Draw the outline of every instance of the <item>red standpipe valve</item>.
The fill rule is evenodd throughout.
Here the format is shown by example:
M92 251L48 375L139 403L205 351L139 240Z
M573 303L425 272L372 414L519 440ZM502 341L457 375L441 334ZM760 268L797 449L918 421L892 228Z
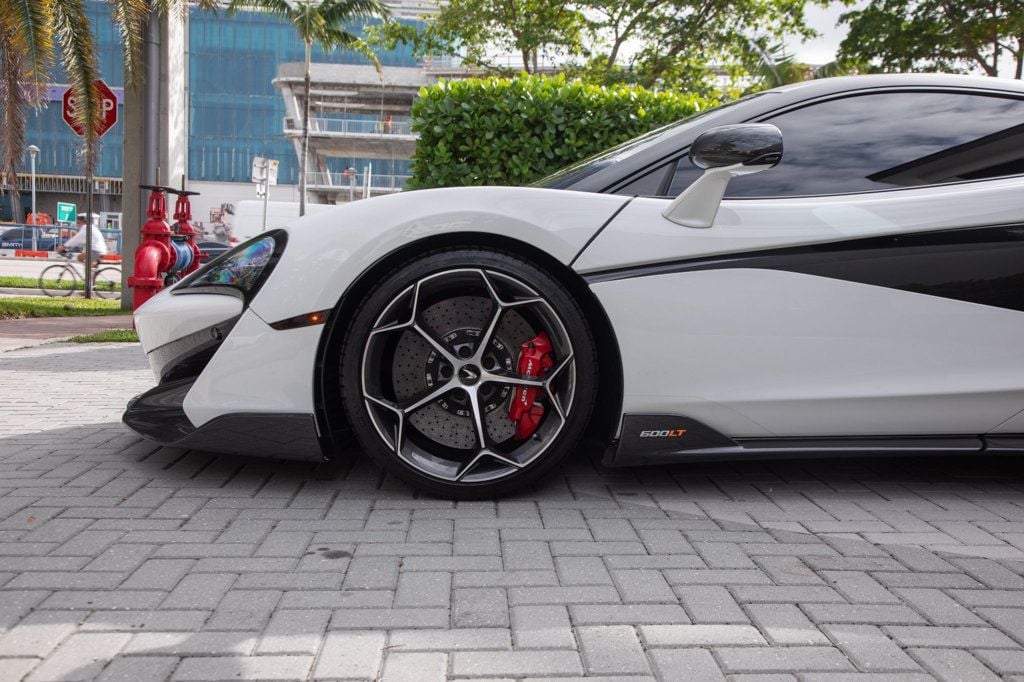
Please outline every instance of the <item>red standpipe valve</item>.
M135 253L134 275L128 278L128 285L134 289L133 308L136 309L147 301L163 287L164 279L161 273L167 272L174 262L176 258L171 242L172 232L166 223L167 213L165 187L158 186L140 185L141 189L149 189L150 193L146 215L148 219L141 230L142 241Z
M509 411L509 417L516 425L516 437L520 439L529 438L539 426L544 414L544 406L536 402L540 391L538 387L521 387L516 390ZM549 338L546 333L542 332L534 338L521 344L517 367L518 375L525 377L537 377L551 369L554 363L551 356L552 346Z
M181 276L187 275L199 268L203 253L196 242L197 232L191 224L192 216L189 197L200 193L184 190L184 178L181 190L167 190L177 196L173 216L175 223L173 230L176 234L187 237L187 244L192 253L192 258L189 265L180 271Z

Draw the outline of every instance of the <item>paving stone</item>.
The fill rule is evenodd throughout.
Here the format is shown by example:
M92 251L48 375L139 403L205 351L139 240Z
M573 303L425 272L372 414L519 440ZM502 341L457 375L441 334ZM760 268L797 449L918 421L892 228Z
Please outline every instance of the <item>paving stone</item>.
M125 654L159 654L185 656L224 655L247 655L251 653L256 643L256 638L252 633L236 632L226 632L168 633L142 633L134 635L124 647Z
M394 651L439 651L443 652L459 650L508 650L512 648L512 639L510 630L502 628L467 628L463 629L437 630L393 630L390 634L389 650ZM515 625L516 614L514 609L513 614L513 625ZM550 607L519 607L523 608L552 608ZM574 648L575 644L571 643L568 648ZM564 626L569 629L568 620Z
M188 559L151 559L140 565L119 587L126 589L147 589L171 591L177 584L190 570L196 562Z
M446 572L402 572L399 578L394 603L394 607L447 607L451 600L451 574Z
M870 575L865 572L857 571L822 571L821 576L825 581L851 603L888 604L899 604L901 600L883 586Z
M648 673L650 669L642 646L633 627L625 625L611 625L609 626L582 626L575 629L580 646L583 660L587 674L595 675Z
M192 574L183 578L161 604L161 608L174 609L210 609L215 608L234 582L237 576L233 574Z
M313 661L312 656L254 656L240 657L224 656L222 657L196 657L183 659L171 678L176 682L211 682L228 679L253 680L288 680L303 679L307 676Z
M983 623L980 618L938 589L896 589L892 591L908 605L923 615L931 623L937 625L979 625Z
M559 557L555 562L556 572L559 584L564 585L612 585L612 579L601 557L574 556Z
M673 604L660 604L570 605L569 610L573 622L578 625L607 624L626 624L630 625L649 624L687 624L691 622L683 607L674 602Z
M230 590L217 606L212 616L206 624L207 630L252 630L261 631L268 621L281 597L281 591L265 590Z
M754 624L770 643L781 645L828 645L829 640L803 613L795 604L750 604L745 608Z
M496 588L461 588L453 591L452 621L453 627L509 627L508 601L505 589Z
M335 609L330 624L330 629L363 630L417 628L444 628L449 626L449 609L433 608L395 609L357 609Z
M890 673L919 671L920 667L877 627L872 625L824 625L823 629L856 666L860 670L868 672L883 672Z
M542 604L562 604L585 603L593 604L608 603L619 603L620 599L617 591L611 586L570 586L566 587L515 587L508 590L510 604L515 605Z
M639 631L644 642L651 647L674 647L678 648L732 645L766 645L765 640L755 627L748 625L640 625Z
M725 678L711 653L703 649L659 649L648 652L657 677L662 680L686 680L696 682L711 682L724 681Z
M383 660L385 637L385 633L332 631L328 633L314 671L314 676L318 678L363 678L376 679Z
M551 650L503 651L456 651L450 655L452 674L457 677L493 677L552 676L583 675L583 669L579 654L574 651Z
M111 661L97 679L97 682L138 682L142 680L161 680L169 678L173 670L178 666L180 659L176 657L156 656L121 656Z
M17 627L0 636L0 656L18 657L23 656L45 657L57 647L59 643L76 630L81 616L75 612L43 611L30 614L20 621Z
M197 610L179 611L150 610L146 611L98 611L89 615L80 627L82 631L160 632L184 632L199 631L210 615L210 611Z
M58 682L64 680L92 680L117 655L132 635L121 633L77 633L70 636L33 671L29 679L34 682Z
M974 656L979 659L995 672L1003 675L1014 674L1024 674L1024 651L1018 650L1013 651L1001 650L977 650L973 652Z
M996 680L1000 679L968 651L956 649L909 649L908 653L912 656L929 672L942 680L969 680L973 682L985 682L989 680Z
M418 653L390 652L386 658L382 675L380 679L384 682L444 682L447 678L447 654L439 652L432 653L424 652Z
M721 647L714 650L725 672L801 672L854 670L853 664L837 649L828 647Z
M746 623L750 621L730 593L723 586L677 586L675 589L680 601L694 623Z
M884 625L917 624L925 622L922 616L905 606L830 604L808 604L802 607L812 621L819 623L858 623Z
M985 648L1016 648L1019 646L995 628L977 627L943 627L921 626L889 626L884 629L896 642L905 647Z
M562 649L576 649L576 642L566 607L557 605L541 605L537 606L516 606L511 609L511 621L513 638L517 649L553 648Z
M616 587L624 603L668 603L675 600L675 595L660 571L654 570L636 570L625 569L613 571L612 575Z

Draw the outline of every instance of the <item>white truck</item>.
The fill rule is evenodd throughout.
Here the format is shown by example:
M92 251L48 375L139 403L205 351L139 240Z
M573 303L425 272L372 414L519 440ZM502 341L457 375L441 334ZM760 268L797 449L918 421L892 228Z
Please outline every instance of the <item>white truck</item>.
M264 231L263 226L263 214L264 202L260 200L244 200L236 203L230 226L231 228L230 236L232 244L245 241ZM299 204L295 202L279 202L271 201L266 203L267 209L266 230L283 227L295 221L298 217ZM313 204L306 202L306 214L309 215L331 209L334 206L322 204Z

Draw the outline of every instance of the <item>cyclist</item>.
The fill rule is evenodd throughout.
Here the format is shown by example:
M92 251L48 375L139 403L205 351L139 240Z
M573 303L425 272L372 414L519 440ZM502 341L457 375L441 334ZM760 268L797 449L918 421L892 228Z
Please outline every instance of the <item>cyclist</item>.
M56 249L58 253L63 253L74 248L81 248L82 252L78 254L77 258L79 262L85 262L85 251L86 231L88 220L85 216L79 216L76 222L78 229L77 233L66 241L63 245L58 245ZM108 250L106 243L101 232L97 226L93 225L89 228L92 232L92 248L94 259L93 265L98 266L102 256L107 254Z

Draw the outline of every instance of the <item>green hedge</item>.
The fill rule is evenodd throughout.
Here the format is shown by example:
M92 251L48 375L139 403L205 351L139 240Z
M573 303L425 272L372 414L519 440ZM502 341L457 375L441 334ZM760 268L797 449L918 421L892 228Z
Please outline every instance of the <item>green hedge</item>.
M412 128L420 135L412 161L412 178L407 185L409 189L466 185L519 185L529 183L559 169L654 128L703 110L714 104L698 96L626 86L600 87L558 77L523 76L514 78L493 78L445 81L421 89L412 109Z

